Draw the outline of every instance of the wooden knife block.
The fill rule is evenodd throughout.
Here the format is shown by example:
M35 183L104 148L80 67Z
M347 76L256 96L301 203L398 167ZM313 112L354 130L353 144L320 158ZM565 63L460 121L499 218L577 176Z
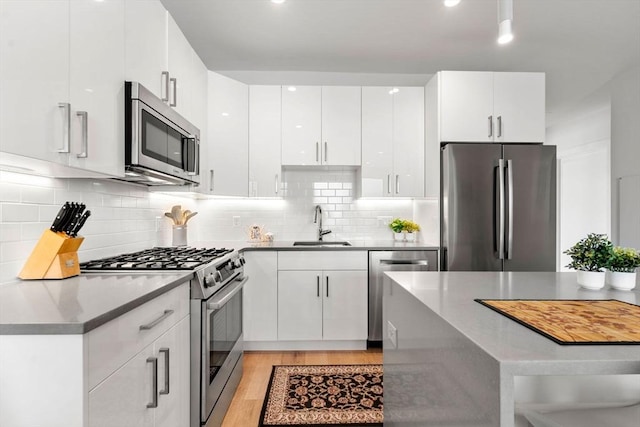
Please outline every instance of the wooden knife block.
M77 252L84 239L83 237L77 237L73 238L61 232L54 232L47 229L42 235L26 262L18 277L24 280L51 279L62 279L80 274L79 262Z

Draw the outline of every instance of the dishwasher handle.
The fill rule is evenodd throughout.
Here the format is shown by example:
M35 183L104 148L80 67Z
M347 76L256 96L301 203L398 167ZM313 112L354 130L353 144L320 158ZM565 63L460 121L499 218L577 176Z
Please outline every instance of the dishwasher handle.
M427 266L429 265L428 260L401 260L387 259L379 260L380 264L393 265L422 265Z

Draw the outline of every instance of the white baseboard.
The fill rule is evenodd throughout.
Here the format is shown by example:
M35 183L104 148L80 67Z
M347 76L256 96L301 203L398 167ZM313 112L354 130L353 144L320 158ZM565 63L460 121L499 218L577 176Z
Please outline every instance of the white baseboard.
M347 341L244 341L244 350L249 351L299 351L328 350L366 350L367 346L366 340L351 340Z

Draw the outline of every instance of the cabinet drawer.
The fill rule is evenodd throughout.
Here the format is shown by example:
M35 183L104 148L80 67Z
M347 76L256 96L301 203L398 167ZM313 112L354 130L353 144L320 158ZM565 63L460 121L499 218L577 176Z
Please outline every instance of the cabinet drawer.
M90 390L169 329L172 326L189 313L189 282L176 288L93 330L88 333L88 362L89 390ZM150 325L165 314L167 310L173 310L173 313L165 315L161 321L149 329L141 330L141 325Z
M367 251L308 251L282 251L278 252L278 270L367 270Z

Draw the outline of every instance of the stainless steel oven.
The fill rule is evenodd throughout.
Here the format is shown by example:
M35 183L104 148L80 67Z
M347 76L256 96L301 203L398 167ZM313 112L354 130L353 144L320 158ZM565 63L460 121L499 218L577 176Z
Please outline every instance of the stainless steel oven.
M242 289L248 278L242 277L230 283L221 291L200 303L201 318L201 346L199 356L200 373L199 377L200 391L200 424L208 426L219 426L230 403L242 373L243 336L242 319L243 294ZM197 317L192 311L193 318Z

